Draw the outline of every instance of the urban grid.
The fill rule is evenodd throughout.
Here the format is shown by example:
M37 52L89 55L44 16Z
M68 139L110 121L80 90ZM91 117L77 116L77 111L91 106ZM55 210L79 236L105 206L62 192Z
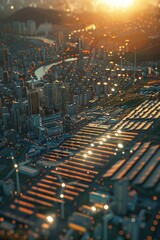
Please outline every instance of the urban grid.
M160 240L160 0L155 0L54 0L0 0L0 240Z

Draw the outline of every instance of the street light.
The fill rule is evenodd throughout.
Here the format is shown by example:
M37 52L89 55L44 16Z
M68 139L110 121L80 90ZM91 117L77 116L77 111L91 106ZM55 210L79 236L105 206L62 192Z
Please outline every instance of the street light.
M96 207L94 206L91 207L92 212L96 212Z
M118 147L122 149L124 147L122 143L118 143Z
M121 64L120 63L121 75L122 73L122 56L120 56Z
M64 198L64 194L62 192L60 195L61 200L62 198L61 209L61 219L64 220L65 216L64 202L63 200Z
M14 164L14 167L16 171L16 177L17 189L18 197L20 194L20 188L19 175L18 164Z
M64 194L60 194L60 198L64 199L62 198L64 198Z
M109 205L105 204L104 207L105 210L108 210L109 209Z
M54 218L51 216L47 216L47 220L50 224L54 222Z
M61 186L60 184L61 188L59 197L62 199L61 204L61 219L64 220L65 218L65 199L64 201L65 195L64 195L66 184L59 174L56 174L57 179L58 179L61 184ZM73 185L76 181L72 182L67 183L67 185Z
M92 151L90 150L89 149L88 154L92 155Z

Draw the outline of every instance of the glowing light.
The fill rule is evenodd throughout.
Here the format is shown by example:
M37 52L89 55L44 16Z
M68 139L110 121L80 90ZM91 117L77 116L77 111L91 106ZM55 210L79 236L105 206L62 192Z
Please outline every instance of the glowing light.
M117 132L120 134L121 132L120 128Z
M13 4L10 8L11 8L12 11L14 8Z
M88 153L89 154L91 155L92 153L93 152L89 150Z
M104 4L105 4L112 8L126 8L131 7L134 2L134 0L103 0Z
M14 164L14 168L18 168L18 164Z
M87 154L83 154L83 157L86 158L87 158Z
M65 187L66 186L65 183L62 183L62 187Z
M94 206L92 206L91 209L94 213L96 211L96 207Z
M106 140L106 138L104 138L101 140L105 142Z
M119 148L123 148L123 144L119 143L118 146Z
M47 216L47 220L49 223L53 223L54 220L52 216Z
M94 145L95 144L91 143L91 146L94 147Z
M103 142L101 141L98 143L101 145L103 145Z
M135 222L135 218L133 218L135 217L131 218L131 222L134 223Z
M60 194L60 198L64 198L64 194Z
M107 210L109 209L109 207L106 203L106 205L104 205L104 209Z

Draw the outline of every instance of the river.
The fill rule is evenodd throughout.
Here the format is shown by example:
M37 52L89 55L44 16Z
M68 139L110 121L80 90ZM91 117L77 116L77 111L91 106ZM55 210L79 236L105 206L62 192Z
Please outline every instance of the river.
M44 65L38 68L35 72L35 74L38 80L42 79L43 77L52 66L54 66L58 65L62 63L62 61L57 61L59 62L51 63L53 64ZM64 62L68 62L75 61L78 59L76 58L69 58L64 60L66 61Z

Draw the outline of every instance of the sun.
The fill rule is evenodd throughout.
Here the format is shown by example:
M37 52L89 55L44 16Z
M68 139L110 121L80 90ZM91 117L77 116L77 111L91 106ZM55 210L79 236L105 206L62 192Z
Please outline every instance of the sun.
M103 2L107 5L112 8L118 8L116 9L122 8L122 9L131 7L133 5L134 1L135 0L103 0Z

